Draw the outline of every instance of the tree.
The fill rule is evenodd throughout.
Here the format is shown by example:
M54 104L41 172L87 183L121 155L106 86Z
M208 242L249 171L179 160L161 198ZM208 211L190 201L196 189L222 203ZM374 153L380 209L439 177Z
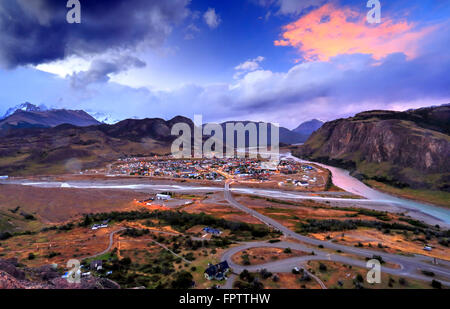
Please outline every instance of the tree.
M433 279L431 283L431 286L436 289L441 289L442 287L442 283L438 281Z
M291 248L287 247L289 248L285 248L283 252L287 254L293 253L292 252Z
M183 270L183 271L178 272L175 274L175 278L173 282L172 280L171 287L174 289L187 289L193 286L194 282L193 281L193 277L191 273L187 271Z

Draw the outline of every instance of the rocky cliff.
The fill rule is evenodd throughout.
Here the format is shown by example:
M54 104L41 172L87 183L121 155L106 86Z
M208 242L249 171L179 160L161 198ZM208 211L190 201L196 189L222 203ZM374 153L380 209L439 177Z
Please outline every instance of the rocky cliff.
M360 113L351 118L341 119L326 123L310 137L306 143L293 152L298 156L315 160L349 169L356 175L366 178L378 180L399 187L405 187L434 189L450 191L450 105L426 108L403 112L381 111L372 111Z

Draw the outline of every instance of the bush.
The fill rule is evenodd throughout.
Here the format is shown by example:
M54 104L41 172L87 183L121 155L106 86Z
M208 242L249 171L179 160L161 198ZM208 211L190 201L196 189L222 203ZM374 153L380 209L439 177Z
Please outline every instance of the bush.
M381 263L380 264L386 263L385 262L381 256L377 255L373 255L372 258L373 259L377 260Z
M190 261L194 261L195 259L195 257L193 253L191 252L190 252L185 255L184 256L185 259Z
M287 254L293 253L291 252L293 251L289 248L285 248L283 252Z
M13 235L11 233L7 232L0 232L0 240L6 240L12 237Z
M249 255L247 254L243 254L241 255L242 263L245 265L249 265L251 264L249 259Z
M28 260L34 260L35 258L35 254L33 253L29 253L28 258Z
M320 263L319 266L319 270L322 271L327 271L327 268L325 264Z
M271 243L275 243L280 242L280 239L271 239L267 242Z
M425 270L422 270L422 273L427 276L433 277L435 276L434 272Z
M178 272L175 274L175 278L171 283L171 287L174 289L187 289L193 286L194 282L193 281L193 277L191 273L183 270L183 271Z
M249 273L248 270L244 269L240 274L239 277L241 280L249 282L249 283L254 281L255 278L253 274Z
M262 269L260 272L261 277L264 279L270 278L272 275L273 274L265 269Z
M442 286L441 282L438 281L433 279L431 283L431 285L433 288L440 289L442 288Z
M50 259L57 256L61 255L61 253L57 252L52 252L54 251L50 252L47 256L46 254L46 258L49 258Z

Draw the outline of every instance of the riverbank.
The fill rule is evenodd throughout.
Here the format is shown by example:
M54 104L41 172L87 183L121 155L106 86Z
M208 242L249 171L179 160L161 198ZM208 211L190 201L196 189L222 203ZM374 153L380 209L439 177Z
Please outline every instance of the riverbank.
M450 212L449 208L433 205L430 201L420 202L407 198L399 197L386 193L380 191L370 187L361 181L350 175L349 171L339 168L315 162L307 161L301 159L294 156L290 153L285 153L280 156L307 163L314 163L331 171L333 184L343 189L348 192L364 197L370 200L376 200L389 205L397 206L405 210L409 210L413 212L417 215L423 214L425 216L430 216L448 225L450 224Z
M450 209L450 193L441 191L423 190L407 188L396 188L374 180L367 180L363 182L370 187L378 190L382 192L394 195L398 197L412 200L422 202L429 203Z

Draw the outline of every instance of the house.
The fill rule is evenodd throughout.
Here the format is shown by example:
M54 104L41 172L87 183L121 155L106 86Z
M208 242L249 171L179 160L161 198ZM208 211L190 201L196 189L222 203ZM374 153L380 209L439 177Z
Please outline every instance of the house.
M220 263L215 265L213 265L209 264L209 266L205 271L205 278L209 280L213 280L213 279L217 280L221 280L226 279L225 275L229 270L230 268L226 260Z
M91 270L98 271L102 269L102 260L95 260L90 263L90 268Z
M107 228L108 226L108 224L94 224L91 229L94 230L100 229L103 228Z
M208 227L204 227L206 228L203 228L203 230L206 234L207 233L214 235L220 235L222 232L220 230Z
M156 194L156 199L159 200L170 200L171 198L171 196L166 194Z

